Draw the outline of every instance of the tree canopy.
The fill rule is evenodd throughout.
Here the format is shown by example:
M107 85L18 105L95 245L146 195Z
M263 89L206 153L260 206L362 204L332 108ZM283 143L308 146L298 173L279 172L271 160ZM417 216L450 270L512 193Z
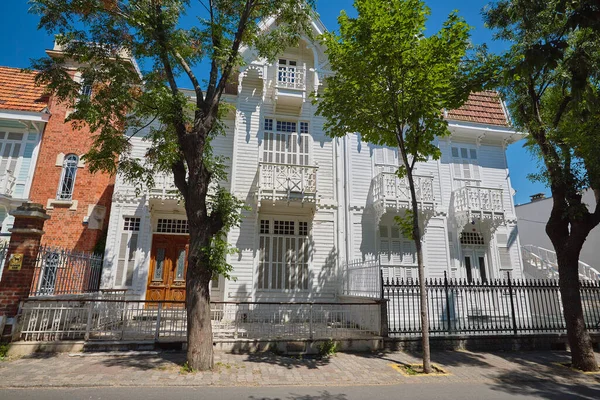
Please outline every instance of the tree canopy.
M585 370L598 370L590 340L584 323L579 288L579 253L590 231L600 223L600 142L598 138L600 123L600 28L599 20L600 5L597 1L583 0L574 1L556 0L501 0L483 12L487 25L496 30L496 37L510 42L511 47L499 60L502 70L500 84L507 100L516 127L528 132L527 144L540 159L543 166L541 172L534 177L547 183L551 189L553 206L546 230L557 253L560 289L574 367ZM596 204L587 205L581 201L583 189L592 189L596 196Z

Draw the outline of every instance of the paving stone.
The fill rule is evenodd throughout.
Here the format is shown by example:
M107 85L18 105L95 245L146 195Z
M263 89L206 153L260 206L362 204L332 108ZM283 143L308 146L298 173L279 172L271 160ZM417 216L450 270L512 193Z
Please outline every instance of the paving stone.
M600 383L600 375L584 375L553 364L569 360L569 353L563 352L478 353L462 351L433 353L432 362L451 374L447 376L426 376L406 377L389 366L391 364L420 362L418 355L404 353L360 354L348 354L340 353L328 359L296 359L268 354L237 355L225 353L215 353L216 370L212 372L180 373L185 354L170 353L152 354L100 354L93 357L70 357L66 354L25 358L0 362L0 387L89 386L153 386L158 385L225 386L304 385L323 385L330 386L347 384L366 385L408 383L463 382L523 382L543 380L588 383ZM56 373L48 375L49 370Z

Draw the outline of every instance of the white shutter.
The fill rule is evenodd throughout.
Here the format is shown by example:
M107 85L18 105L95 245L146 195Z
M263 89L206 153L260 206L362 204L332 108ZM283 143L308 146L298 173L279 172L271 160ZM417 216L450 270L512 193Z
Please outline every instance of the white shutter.
M472 178L471 169L471 165L468 160L464 160L462 161L463 171L463 175L462 177L466 179L470 179Z
M392 241L391 242L391 260L392 264L396 265L400 265L402 262L402 245L400 240L394 240Z
M117 264L117 270L115 282L116 286L123 286L123 278L127 253L128 237L129 236L127 232L121 233L121 237Z
M504 247L499 247L498 249L500 261L500 265L502 269L512 269L512 264L511 260L510 251L508 248Z

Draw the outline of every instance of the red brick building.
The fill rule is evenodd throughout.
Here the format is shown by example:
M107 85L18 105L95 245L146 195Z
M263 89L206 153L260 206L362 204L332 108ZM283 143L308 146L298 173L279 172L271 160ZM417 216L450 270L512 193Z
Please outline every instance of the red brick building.
M31 201L44 205L50 218L44 226L45 233L41 243L76 251L93 251L104 236L107 228L109 212L114 184L114 177L101 173L91 173L82 157L92 145L93 135L87 128L74 129L71 123L66 123L65 119L72 110L67 104L59 102L56 97L50 96L48 100L48 110L51 115L43 133L38 159L33 178L30 194ZM81 81L80 75L73 66L69 71L75 81ZM60 48L56 47L46 52L52 57L60 54ZM90 95L90 88L82 85L82 95Z

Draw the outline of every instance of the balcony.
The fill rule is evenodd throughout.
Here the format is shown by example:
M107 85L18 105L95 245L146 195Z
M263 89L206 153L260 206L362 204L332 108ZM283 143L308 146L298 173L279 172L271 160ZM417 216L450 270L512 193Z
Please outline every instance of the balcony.
M12 171L7 170L5 174L0 179L0 196L8 197L12 197L13 192L16 180L15 176L14 176Z
M375 208L380 216L390 209L394 211L407 210L411 208L411 194L407 177L399 178L395 173L389 172L380 172L373 180L373 203ZM426 176L414 175L415 189L420 211L433 211L435 206L433 194L433 176Z
M493 221L499 223L504 222L503 194L503 190L499 188L493 188L467 185L454 191L454 206L455 212L459 226L464 225L475 218L485 221Z
M162 201L169 200L179 200L181 197L180 193L178 189L175 185L173 179L172 174L160 174L154 177L155 182L154 187L148 190L148 195L149 199L157 199Z
M279 202L297 202L303 204L308 203L316 206L317 200L317 171L318 167L314 166L283 164L260 162L259 167L258 196L258 202L259 206L264 202L270 202L274 205Z
M273 100L275 104L276 110L283 111L295 111L300 112L303 104L306 100L306 96L307 84L306 86L307 70L306 65L298 66L284 66L280 65L276 71L275 84L273 95Z

